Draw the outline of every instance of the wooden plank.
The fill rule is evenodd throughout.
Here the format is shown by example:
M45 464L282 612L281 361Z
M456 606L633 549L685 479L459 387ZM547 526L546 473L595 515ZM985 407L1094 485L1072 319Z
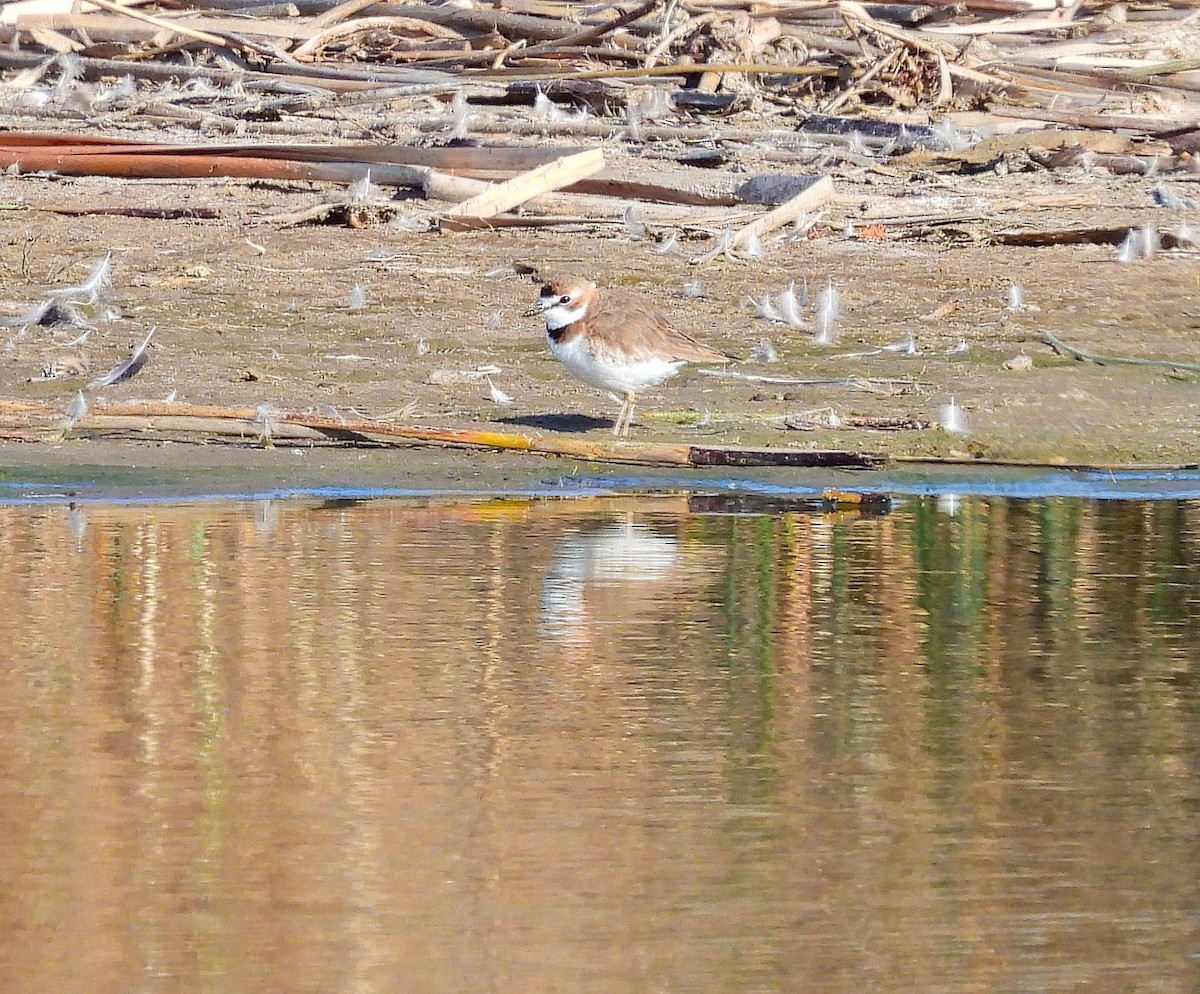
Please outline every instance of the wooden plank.
M748 224L734 234L730 247L735 249L742 246L752 238L759 237L790 223L803 214L814 210L833 198L835 190L832 178L826 175L787 201Z
M542 194L527 201L521 215L511 214L487 218L443 217L439 223L443 230L476 230L497 227L540 227L567 224L622 223L629 200L573 192L581 186L575 184L563 192ZM746 221L746 212L732 211L719 205L681 205L657 203L638 203L638 218L648 225L676 227L698 226L722 227ZM428 199L458 203L486 191L490 185L477 180L429 170L423 184L423 192Z
M518 206L540 194L559 189L601 171L605 165L603 153L598 148L563 157L520 174L468 200L458 204L446 213L450 217L489 218Z

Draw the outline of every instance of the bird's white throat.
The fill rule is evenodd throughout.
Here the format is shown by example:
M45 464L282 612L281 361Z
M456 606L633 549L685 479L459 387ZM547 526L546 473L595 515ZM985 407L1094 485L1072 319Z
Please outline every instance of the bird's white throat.
M573 306L561 303L553 303L547 306L548 300L543 298L542 305L543 314L548 331L555 331L568 326L584 318L587 311L587 303L580 303Z

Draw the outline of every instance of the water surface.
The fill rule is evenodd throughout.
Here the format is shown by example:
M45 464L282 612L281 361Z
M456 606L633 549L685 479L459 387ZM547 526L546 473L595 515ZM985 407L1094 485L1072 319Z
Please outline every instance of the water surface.
M0 506L0 978L0 990L199 991L794 992L1196 991L1200 982L1200 683L1198 679L1200 502L907 498L886 514L721 513L720 502L670 498L213 501L178 505L23 503Z

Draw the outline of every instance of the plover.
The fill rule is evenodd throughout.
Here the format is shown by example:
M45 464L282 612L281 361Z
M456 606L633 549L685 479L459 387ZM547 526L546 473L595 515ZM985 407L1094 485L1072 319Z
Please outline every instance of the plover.
M676 375L689 362L724 363L735 361L735 357L699 342L673 326L657 308L636 294L615 290L600 291L593 282L578 277L562 276L549 279L541 288L538 305L527 313L544 316L550 349L574 377L598 389L608 392L622 403L613 430L614 437L628 436L637 394Z

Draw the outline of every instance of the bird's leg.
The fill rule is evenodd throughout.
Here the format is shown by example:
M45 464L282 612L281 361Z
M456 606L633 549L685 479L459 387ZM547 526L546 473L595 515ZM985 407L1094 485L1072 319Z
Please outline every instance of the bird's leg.
M622 437L628 437L635 407L636 398L634 392L627 392L625 396L625 416L622 433Z
M620 409L614 423L613 432L614 437L620 437L622 433L622 429L627 408L629 404L630 394L627 393L623 395Z

